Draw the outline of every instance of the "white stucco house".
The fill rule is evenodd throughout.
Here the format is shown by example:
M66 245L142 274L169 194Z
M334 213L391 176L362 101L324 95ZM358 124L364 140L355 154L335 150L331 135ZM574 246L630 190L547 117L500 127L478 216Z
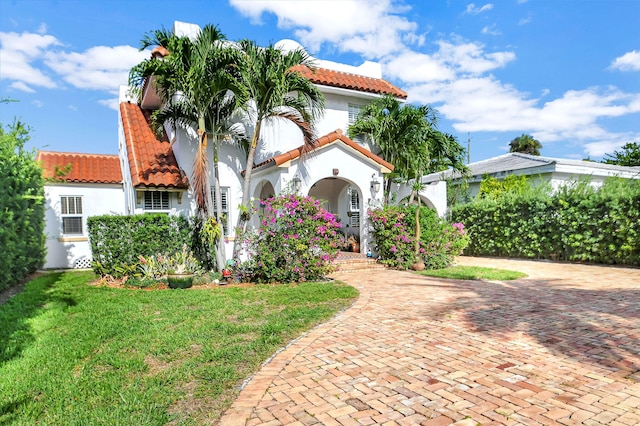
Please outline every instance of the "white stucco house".
M306 68L296 69L315 83L325 97L325 113L315 128L319 136L311 153L301 156L302 136L292 124L280 121L267 124L263 129L256 156L251 184L250 195L258 208L260 200L292 189L303 195L309 195L322 200L323 205L340 219L347 234L360 236L362 250L366 250L369 241L366 233L367 207L381 203L383 175L392 172L393 166L378 156L365 138L349 139L346 132L361 108L379 96L390 94L404 102L407 93L383 79L380 63L367 62L357 67L318 59L314 73ZM195 203L189 188L194 155L198 142L195 128L165 128L165 134L159 138L150 127L150 113L161 106L153 84L146 84L140 99L131 98L127 87L121 87L118 120L118 156L109 157L120 166L121 176L108 181L99 181L101 167L96 163L95 170L78 182L65 178L63 183L47 183L47 231L51 236L46 266L53 267L74 266L91 257L85 248L86 234L67 235L62 222L66 220L59 205L65 197L81 197L83 204L83 219L92 214L133 214L157 212L190 216L195 213ZM219 171L223 208L228 219L224 230L228 259L232 254L234 233L233 226L237 222L242 194L243 172L246 168L246 154L233 143L222 143L219 152ZM446 209L446 183L436 182L421 193L423 203L443 215ZM192 24L176 22L173 31L178 34L192 34L200 29ZM287 39L277 45L285 50L300 47L296 42ZM49 169L65 166L65 161L47 163ZM396 187L398 201L410 192ZM88 197L109 200L95 205ZM213 165L213 147L209 144L209 161ZM152 54L164 54L155 50Z
M45 230L47 254L44 268L90 268L92 258L87 229L87 218L91 216L110 214L125 214L124 189L119 156L115 155L86 154L39 151L36 160L42 165L45 181Z
M510 175L525 175L534 183L549 183L554 190L572 180L583 178L589 178L591 185L599 186L609 177L618 177L628 179L640 179L640 167L632 167L613 165L595 162L555 158L518 153L509 153L469 164L469 175L466 179L469 186L467 195L472 198L476 196L480 188L480 183L485 175L499 179L503 179ZM449 180L452 187L462 182L460 174L450 170L423 176L422 183L431 184L445 180Z

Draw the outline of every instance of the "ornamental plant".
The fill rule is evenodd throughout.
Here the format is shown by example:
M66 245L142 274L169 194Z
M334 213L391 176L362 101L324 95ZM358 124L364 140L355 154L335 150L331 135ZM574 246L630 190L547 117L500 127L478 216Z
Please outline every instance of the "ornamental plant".
M372 244L382 263L390 267L398 269L409 269L415 261L415 212L418 207L414 205L407 206L389 206L369 210L369 231L373 240ZM436 269L448 267L453 261L455 256L460 255L469 242L469 238L463 224L459 222L452 224L438 217L434 211L426 207L421 207L420 216L421 235L418 244L418 251L427 269Z
M320 279L334 270L332 263L338 254L340 239L339 229L341 225L333 214L321 207L319 201L311 197L304 197L294 194L287 194L261 201L262 214L260 227L245 239L245 246L250 257L240 268L247 273L247 278L256 282L302 282Z
M172 254L158 254L145 257L141 255L138 258L139 262L137 266L143 280L156 280L161 279L168 274L202 274L203 270L199 262L188 248L186 244L183 244L182 249Z

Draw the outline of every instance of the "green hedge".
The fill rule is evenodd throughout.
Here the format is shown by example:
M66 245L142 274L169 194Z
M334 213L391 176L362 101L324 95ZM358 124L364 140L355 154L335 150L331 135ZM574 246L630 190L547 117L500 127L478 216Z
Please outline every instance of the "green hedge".
M25 150L24 146L28 139L28 130L20 121L6 128L0 125L0 197L0 253L0 291L19 282L44 264L45 255L44 216L44 182L41 169L35 160L35 153Z
M130 216L96 216L88 218L87 221L93 259L94 270L97 274L118 277L131 274L139 262L139 256L149 256L161 253L175 253L181 251L183 243L192 248L192 227L187 219L180 216L171 216L164 214L145 214Z
M602 187L595 189L584 181L570 183L551 194L539 191L529 191L523 194L508 193L494 200L483 199L452 207L452 219L465 223L470 236L470 242L464 253L469 255L486 256L501 256L587 262L609 264L640 265L640 180L629 180L613 178L606 181Z

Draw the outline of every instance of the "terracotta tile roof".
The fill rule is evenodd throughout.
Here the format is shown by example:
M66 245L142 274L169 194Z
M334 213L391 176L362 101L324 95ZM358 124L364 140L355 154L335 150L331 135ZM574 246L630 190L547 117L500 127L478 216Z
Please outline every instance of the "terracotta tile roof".
M151 56L157 58L161 58L166 56L170 53L169 52L165 47L161 46L158 46L151 50Z
M393 171L394 166L360 145L353 141L345 135L340 128L334 131L317 139L312 150L309 152L312 152L326 145L330 144L339 140L351 148L382 166L390 171ZM299 147L279 155L273 157L255 166L254 169L273 165L278 166L300 157L303 152L303 146Z
M96 183L115 184L122 183L122 176L119 158L117 155L94 154L42 151L38 151L36 159L41 164L43 171L43 175L45 179L55 179L56 181L82 183ZM69 166L69 170L63 175L56 176L56 171L62 172Z
M298 71L315 84L348 89L379 94L389 94L405 100L408 96L406 92L383 79L376 78L318 67L313 70L306 66L302 65L298 65L291 69ZM161 45L153 49L151 53L152 57L160 58L168 55L169 51Z
M390 94L399 98L406 99L407 93L394 85L382 79L375 78L322 68L316 68L313 70L305 66L299 65L291 69L298 71L312 82L316 84L353 90L381 94Z
M183 189L188 189L188 180L183 171L179 168L169 141L165 135L159 140L150 127L150 112L135 104L122 102L120 106L132 183L133 187L161 187Z

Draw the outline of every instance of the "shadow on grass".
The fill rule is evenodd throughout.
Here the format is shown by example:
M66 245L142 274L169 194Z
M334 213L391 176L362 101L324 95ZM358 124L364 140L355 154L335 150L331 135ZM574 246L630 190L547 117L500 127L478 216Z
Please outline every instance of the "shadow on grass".
M609 370L622 370L629 379L640 383L640 288L589 289L566 286L551 280L524 280L504 282L449 281L461 295L452 302L440 306L436 312L431 312L429 316L436 316L441 319L455 310L462 313L472 331L495 337L507 337L514 332L521 332L530 336L556 354L564 355L585 363L594 364Z
M0 364L7 362L21 355L25 348L34 342L35 336L30 320L43 313L52 304L60 304L64 307L73 306L77 303L67 292L55 289L55 285L62 277L63 273L50 273L34 279L26 284L23 291L9 299L6 303L0 305Z

